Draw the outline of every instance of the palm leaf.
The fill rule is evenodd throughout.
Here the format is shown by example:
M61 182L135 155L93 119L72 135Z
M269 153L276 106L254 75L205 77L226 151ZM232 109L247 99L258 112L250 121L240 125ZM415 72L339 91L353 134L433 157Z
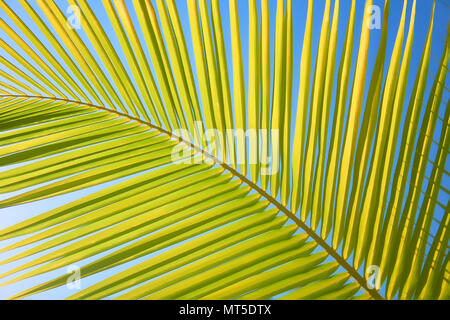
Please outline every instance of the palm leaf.
M190 30L185 30L179 12L181 4L171 0L105 0L95 5L85 0L67 0L81 22L78 29L68 22L61 5L52 0L21 1L15 5L29 16L22 19L6 1L0 1L0 24L6 39L0 41L7 55L0 57L0 176L1 208L5 217L31 202L48 203L66 194L70 201L0 229L2 261L1 285L7 290L22 281L31 284L7 295L15 300L49 292L68 283L67 266L79 264L82 281L89 280L90 285L68 296L73 299L382 299L449 299L448 255L449 228L447 155L450 146L449 105L443 103L450 51L448 31L435 77L430 76L435 3L417 71L411 65L415 39L416 1L405 1L391 52L388 45L390 1L385 1L380 42L371 41L372 0L366 0L363 17L356 14L359 3L353 0L347 13L339 1L325 0L316 53L313 46L315 11L312 0L308 2L299 73L295 72L293 1L277 1L275 15L270 14L268 1L248 1L248 39L241 39L240 1L229 0L229 23L222 23L223 4L216 0L186 0ZM244 65L243 41L248 41L248 67ZM377 54L373 68L369 63L371 49ZM340 46L339 30L346 32L344 42ZM342 14L348 14L348 25L342 25ZM293 77L301 79L297 93ZM272 17L276 29L272 35L270 27ZM369 282L375 272L375 287ZM433 81L432 89L427 88L427 80ZM293 95L299 98L296 106L292 102ZM412 92L406 89L414 81Z

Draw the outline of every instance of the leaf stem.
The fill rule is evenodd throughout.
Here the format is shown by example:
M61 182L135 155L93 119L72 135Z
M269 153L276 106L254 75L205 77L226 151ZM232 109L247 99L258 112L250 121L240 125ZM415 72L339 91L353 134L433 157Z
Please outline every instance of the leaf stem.
M347 271L360 285L366 291L376 300L381 300L384 298L374 289L370 289L367 285L366 280L332 247L314 231L310 228L292 212L256 184L224 162L192 143L162 128L145 121L123 113L100 106L89 103L78 101L54 97L19 95L0 95L0 98L10 97L13 98L26 98L45 99L49 100L60 101L93 107L113 113L127 118L145 125L162 133L166 134L192 148L230 172L235 176L248 185L281 211L285 214L292 220L306 233L313 239Z

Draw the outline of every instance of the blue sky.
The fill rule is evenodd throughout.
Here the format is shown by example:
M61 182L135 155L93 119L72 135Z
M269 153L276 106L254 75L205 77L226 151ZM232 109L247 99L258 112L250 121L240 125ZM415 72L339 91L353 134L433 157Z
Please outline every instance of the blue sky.
M0 229L44 212L117 182L115 181L50 199L11 208L0 209ZM416 74L419 64L428 29L432 4L431 0L417 0L414 42L405 105L409 102ZM307 0L293 0L294 56L294 68L292 106L292 123L295 123L297 99L299 81L300 59L306 18ZM430 72L432 76L436 74L439 64L438 60L441 56L445 42L445 36L449 18L450 8L446 0L438 0L436 5L435 18L435 25L432 41ZM238 0L245 79L247 84L248 68L248 3L244 0ZM64 268L6 287L0 287L0 300L28 287L65 273ZM398 0L392 0L389 22L389 32L386 63L388 64L394 43L404 1ZM88 1L110 37L120 57L124 61L125 57L107 16L101 1ZM347 22L351 4L351 0L341 0L338 43L337 64L339 61L345 36ZM186 2L182 0L177 0L177 4L194 71L195 70L194 57ZM314 4L313 59L314 64L319 38L325 1L317 0ZM226 43L228 66L231 71L231 52L228 1L220 0L224 35ZM5 0L8 4L43 41L51 51L51 45L43 36L16 0ZM364 1L357 0L356 15L356 24L352 70L354 70L359 43L359 38L364 7ZM381 34L381 30L374 29L371 34L369 61L367 79L370 80ZM131 262L89 278L83 279L82 286L87 287L91 284L137 262ZM37 295L32 298L62 298L72 293L63 287L54 289L44 295ZM276 0L270 0L272 56L275 25ZM19 47L10 40L3 30L0 30L0 38L22 53ZM9 23L18 33L22 35L2 10L0 10L0 17ZM131 0L125 0L134 21L137 25L137 19L133 11ZM68 6L66 0L55 0L64 13ZM449 198L448 194L442 192L439 196L439 202L446 204ZM434 138L438 142L442 123L439 119ZM424 102L426 102L434 79L429 77L427 90ZM406 29L408 27L412 1L408 1ZM80 31L80 35L89 48L93 50L87 37L84 33ZM444 173L443 184L448 188L450 184L450 177ZM1 273L23 262L0 267ZM444 90L443 102L447 102L450 95L449 90ZM79 263L83 265L96 259L101 255L97 255ZM383 8L385 2L381 0L374 0L374 4ZM0 261L20 250L0 255ZM442 104L438 114L443 117L446 105ZM1 248L17 240L11 241L0 241ZM34 8L43 17L42 13L37 5L31 1ZM437 208L436 217L443 216L443 211ZM8 198L14 194L2 194L0 199ZM450 172L450 162L447 160L446 170ZM436 154L436 144L432 148L432 155ZM138 28L138 34L144 43L143 36ZM433 225L431 232L435 232L437 226ZM146 47L146 56L150 59L150 55ZM230 74L230 86L234 82ZM2 48L0 54L7 56ZM445 87L450 88L449 79ZM404 112L400 131L403 126ZM431 174L431 168L426 175ZM2 171L9 168L0 168ZM387 71L385 67L385 77ZM368 88L367 81L366 94Z

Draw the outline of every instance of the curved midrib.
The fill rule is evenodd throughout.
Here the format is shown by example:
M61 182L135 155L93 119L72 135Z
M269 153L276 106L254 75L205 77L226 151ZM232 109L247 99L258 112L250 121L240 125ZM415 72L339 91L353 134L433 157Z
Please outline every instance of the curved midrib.
M121 112L96 105L79 101L53 97L22 95L0 95L0 97L45 99L49 100L60 101L93 107L110 112L140 123L166 134L192 148L232 173L235 176L248 185L275 206L292 220L306 233L312 238L348 272L373 298L378 300L383 298L377 291L368 287L364 278L341 256L318 235L294 214L269 194L253 182L236 170L230 166L201 148L186 140L160 127L154 125L150 123Z

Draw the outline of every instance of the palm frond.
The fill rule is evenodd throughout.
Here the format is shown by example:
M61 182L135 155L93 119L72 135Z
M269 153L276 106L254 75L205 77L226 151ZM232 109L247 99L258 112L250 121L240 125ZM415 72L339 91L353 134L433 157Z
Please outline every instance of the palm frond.
M388 44L393 30L388 30L391 2L385 1L379 42L371 39L372 0L365 1L363 17L356 14L360 3L353 0L347 13L340 1L325 0L319 34L315 34L316 11L312 0L308 1L301 55L295 56L294 2L277 1L276 12L271 16L268 0L248 1L248 39L242 39L242 20L239 14L243 2L228 0L229 23L223 21L222 4L217 0L187 0L185 5L171 0L105 0L94 4L85 0L67 0L79 26L69 23L61 4L52 0L20 1L12 5L0 0L0 24L5 38L0 40L5 56L0 56L0 185L2 215L13 214L16 207L84 190L85 194L57 207L0 229L2 271L0 285L7 289L26 279L44 279L8 296L18 300L66 285L69 276L61 269L77 263L82 279L94 279L91 285L69 296L73 299L381 299L449 299L449 217L447 156L450 148L449 105L444 103L450 48L449 28L435 77L430 76L435 3L418 67L413 64L417 3L404 1L392 51ZM181 5L186 12L190 30L185 29L179 10ZM29 15L25 20L16 13L16 6ZM293 65L298 58L301 66L298 75ZM369 282L375 271L375 287ZM340 29L346 34L341 45ZM276 27L271 35L271 21ZM299 78L298 93L294 83ZM342 20L348 14L347 26ZM371 52L375 58L371 68Z

